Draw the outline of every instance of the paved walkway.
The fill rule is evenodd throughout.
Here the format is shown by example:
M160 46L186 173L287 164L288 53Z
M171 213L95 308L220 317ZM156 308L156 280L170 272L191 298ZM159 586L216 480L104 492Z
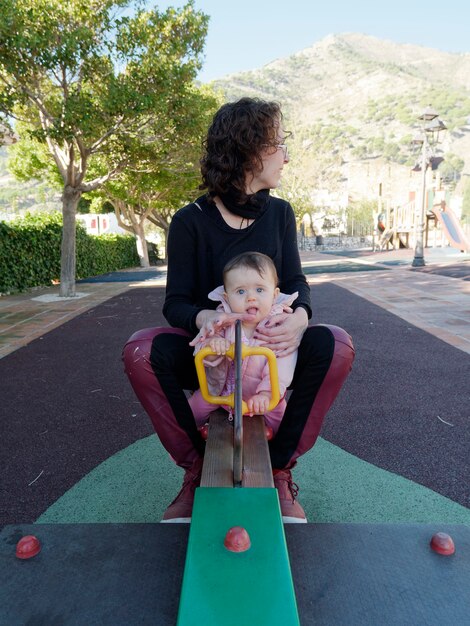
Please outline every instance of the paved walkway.
M133 287L141 287L148 283L131 281L123 282L85 283L77 284L77 298L58 298L58 287L39 288L17 295L0 297L0 359L27 344L78 315ZM148 286L165 285L165 277L149 281ZM128 271L134 276L138 270L134 269Z
M379 253L353 260L380 267L389 268L382 270L337 274L328 272L328 266L325 266L325 273L318 275L314 280L332 282L381 307L450 344L470 354L470 281L429 272L411 270L412 250L401 250L387 253ZM470 272L470 254L465 255L454 251L435 249L426 252L426 270L431 269L439 271L459 263ZM325 255L316 253L318 262L323 262ZM393 265L383 265L384 261ZM469 275L464 270L462 276ZM401 264L394 265L395 261Z
M443 269L457 264L463 268L462 276L468 275L470 267L470 254L463 254L450 248L438 249L425 250L426 271L411 271L412 250L402 250L367 254L353 257L315 252L301 252L301 257L310 283L332 282L376 304L465 352L470 353L470 281L428 272ZM128 272L134 281L126 282L82 283L76 286L79 297L68 299L58 298L58 287L39 288L18 295L0 297L0 359L80 314L117 295L135 287L165 285L165 276L143 281L135 281L136 269ZM338 271L349 264L356 271ZM364 271L358 270L358 264L364 265ZM165 266L157 268L164 273Z

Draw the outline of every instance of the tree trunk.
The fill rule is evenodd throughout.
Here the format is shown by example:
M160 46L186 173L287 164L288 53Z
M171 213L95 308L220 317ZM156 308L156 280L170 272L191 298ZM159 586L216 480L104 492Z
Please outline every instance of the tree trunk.
M76 251L76 212L81 192L71 186L65 185L62 198L63 204L62 210L63 216L63 223L61 249L61 264L60 287L59 295L62 297L72 297L76 296L75 285Z
M149 257L146 239L145 240L145 235L143 223L134 223L134 229L136 237L136 242L137 250L140 261L140 266L144 268L150 267Z
M169 227L166 228L162 230L164 230L164 248L165 246L164 255L164 260L167 261L168 257L168 251L167 253L168 247L168 241Z

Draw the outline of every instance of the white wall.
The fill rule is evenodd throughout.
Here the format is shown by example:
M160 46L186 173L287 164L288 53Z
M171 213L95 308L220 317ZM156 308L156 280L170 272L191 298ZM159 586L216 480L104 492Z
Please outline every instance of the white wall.
M85 227L88 234L99 235L108 233L129 234L118 225L116 216L114 213L100 214L90 213L88 214L77 214L77 220L81 221Z

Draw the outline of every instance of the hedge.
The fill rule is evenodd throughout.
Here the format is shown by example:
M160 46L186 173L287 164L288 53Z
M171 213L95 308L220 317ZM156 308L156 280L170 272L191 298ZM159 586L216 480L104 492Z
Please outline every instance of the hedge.
M0 222L0 294L22 291L32 287L50 285L60 278L60 252L62 232L62 215L58 213L42 213L40 214L28 214L11 222ZM82 224L76 223L76 278L79 279L125 268L139 266L139 261L134 236L108 234L97 236L88 235Z

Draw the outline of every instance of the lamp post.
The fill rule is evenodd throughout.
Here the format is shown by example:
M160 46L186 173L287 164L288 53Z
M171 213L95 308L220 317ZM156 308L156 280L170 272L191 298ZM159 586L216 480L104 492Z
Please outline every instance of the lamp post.
M419 213L417 211L417 218L415 222L415 246L414 257L412 263L412 267L421 267L425 265L424 256L424 236L426 220L426 177L428 165L430 164L430 145L429 136L432 140L432 144L437 143L439 136L439 132L446 129L444 122L438 118L438 113L429 106L424 111L418 118L422 123L422 133L412 141L416 145L421 145L421 164L420 169L422 174Z

